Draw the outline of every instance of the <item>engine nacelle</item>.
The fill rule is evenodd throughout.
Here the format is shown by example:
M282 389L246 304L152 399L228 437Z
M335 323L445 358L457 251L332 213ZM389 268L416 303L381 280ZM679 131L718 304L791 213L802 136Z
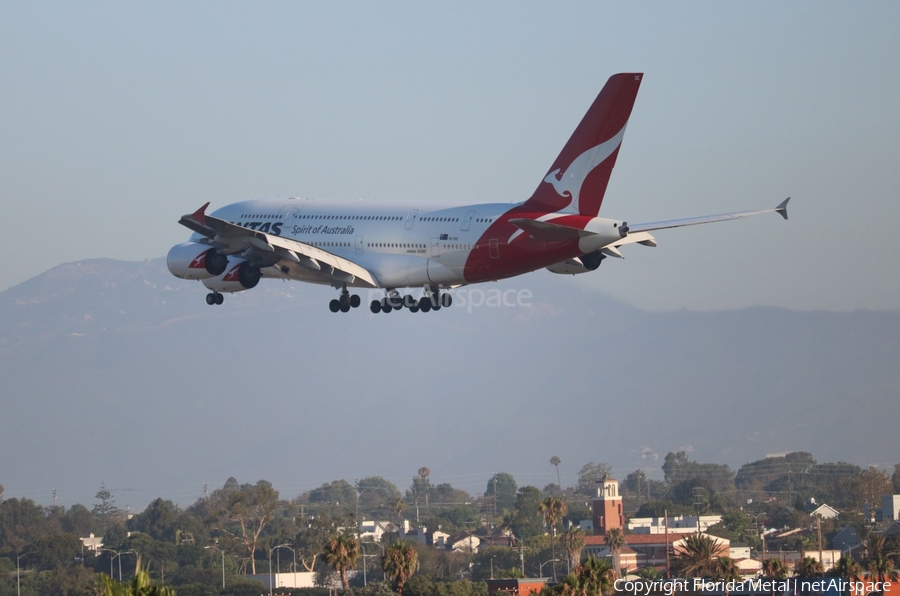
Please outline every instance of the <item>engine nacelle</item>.
M585 273L596 270L602 261L607 257L598 250L581 256L548 266L546 269L551 272L559 274L570 274L572 275Z
M200 280L222 275L228 268L228 257L218 253L215 249L203 244L192 242L186 242L172 247L167 256L167 267L174 276L184 279L195 280Z
M228 293L232 293L254 288L259 282L262 275L260 269L241 259L232 259L226 272L218 276L201 280L204 286L213 291Z

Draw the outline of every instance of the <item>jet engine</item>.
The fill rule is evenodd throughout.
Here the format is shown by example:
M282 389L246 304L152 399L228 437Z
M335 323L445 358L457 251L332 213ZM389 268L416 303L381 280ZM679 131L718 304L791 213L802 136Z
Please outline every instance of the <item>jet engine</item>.
M254 288L259 282L262 275L260 269L248 262L241 259L232 259L229 264L227 271L215 277L203 279L202 281L203 285L214 292L223 292L232 293Z
M228 267L229 262L228 257L219 253L207 245L194 242L186 242L175 246L169 252L167 258L167 266L170 272L175 276L183 279L200 280L222 275Z
M585 273L596 270L606 256L599 250L578 257L550 265L546 269L551 272L559 274L578 274Z

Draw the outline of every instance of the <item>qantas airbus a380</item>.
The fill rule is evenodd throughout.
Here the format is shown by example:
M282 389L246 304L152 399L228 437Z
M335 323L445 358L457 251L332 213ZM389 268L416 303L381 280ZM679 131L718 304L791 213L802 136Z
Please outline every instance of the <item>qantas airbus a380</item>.
M531 197L522 203L450 204L430 202L374 202L297 199L245 201L228 205L207 216L207 204L178 222L195 232L188 241L171 248L167 258L168 269L178 278L200 280L211 291L206 297L207 304L223 304L223 294L251 289L264 277L327 284L341 291L330 303L331 312L346 312L360 305L361 299L347 288L384 288L386 297L370 302L371 311L388 313L405 307L413 312L436 310L452 304L452 295L442 290L520 275L543 268L559 274L577 274L595 270L606 257L621 257L620 246L634 243L656 247L653 230L730 220L774 211L787 219L787 198L776 208L639 224L598 216L643 74L624 73L611 76ZM401 288L423 288L421 297L400 294Z

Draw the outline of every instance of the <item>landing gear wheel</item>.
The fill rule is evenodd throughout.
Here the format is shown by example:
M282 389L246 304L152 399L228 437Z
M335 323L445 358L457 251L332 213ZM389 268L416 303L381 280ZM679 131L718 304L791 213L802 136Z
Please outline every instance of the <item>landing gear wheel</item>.
M377 314L377 313L381 312L382 308L381 307L381 302L373 299L370 304L370 309L373 314Z
M336 299L332 299L329 304L329 307L330 311L334 313L338 312L341 308L340 302Z
M350 297L350 306L353 308L357 308L361 305L361 300L359 296L357 295L353 295L351 296Z
M414 297L410 295L407 295L403 297L402 301L402 305L407 308L412 308L415 304L416 306L416 301Z
M216 298L214 293L208 293L206 296L206 303L209 305L215 305L216 303Z
M452 304L452 295L445 293L440 295L440 302L443 307L450 307Z
M417 302L414 303L407 307L410 312L416 313L414 312L419 312L420 308Z
M351 306L349 303L350 302L346 302L340 305L340 311L344 313L350 312Z
M387 298L383 298L380 304L383 313L390 313L393 309L393 308L390 304Z
M430 311L432 307L430 299L428 297L424 297L419 300L418 306L420 311L426 313Z

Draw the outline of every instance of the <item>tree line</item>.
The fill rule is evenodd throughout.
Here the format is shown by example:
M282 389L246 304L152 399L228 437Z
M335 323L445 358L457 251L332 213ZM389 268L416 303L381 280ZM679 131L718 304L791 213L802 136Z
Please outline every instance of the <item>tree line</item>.
M138 558L151 581L176 586L179 594L196 595L259 593L259 584L241 578L244 574L268 573L276 564L280 570L316 571L323 586L334 573L350 588L350 566L337 562L351 558L357 567L364 565L374 578L414 592L430 581L428 590L449 590L452 582L466 577L465 591L480 591L479 582L490 577L551 576L566 577L583 566L580 556L584 536L572 524L590 518L590 498L595 494L597 482L612 471L608 464L591 462L580 467L575 486L560 488L559 457L548 459L558 481L542 487L519 486L511 474L500 472L490 477L482 494L474 496L447 483L433 484L430 468L418 468L405 492L380 476L330 482L291 499L283 499L270 482L240 483L234 478L184 509L159 497L135 516L126 516L116 505L112 493L101 485L93 506L43 507L28 499L4 499L0 504L0 595L21 594L96 594L97 574L135 578ZM649 480L642 469L627 474L621 484L628 514L644 516L685 513L721 513L724 521L713 533L751 542L759 530L739 508L749 502L766 512L814 499L848 509L849 522L864 524L852 516L865 503L880 503L880 495L900 492L900 465L893 474L845 463L817 463L809 453L793 453L749 463L733 473L727 465L693 462L685 452L668 453L662 465L663 481ZM397 555L375 549L354 552L347 539L356 539L360 519L415 520L418 525L454 534L488 527L503 533L509 539L477 553L457 553L413 545L416 571L406 579ZM103 551L86 551L80 539L93 533L103 537ZM388 534L382 548L400 541L396 532ZM222 572L226 577L226 591L221 590ZM595 574L596 566L579 572Z

